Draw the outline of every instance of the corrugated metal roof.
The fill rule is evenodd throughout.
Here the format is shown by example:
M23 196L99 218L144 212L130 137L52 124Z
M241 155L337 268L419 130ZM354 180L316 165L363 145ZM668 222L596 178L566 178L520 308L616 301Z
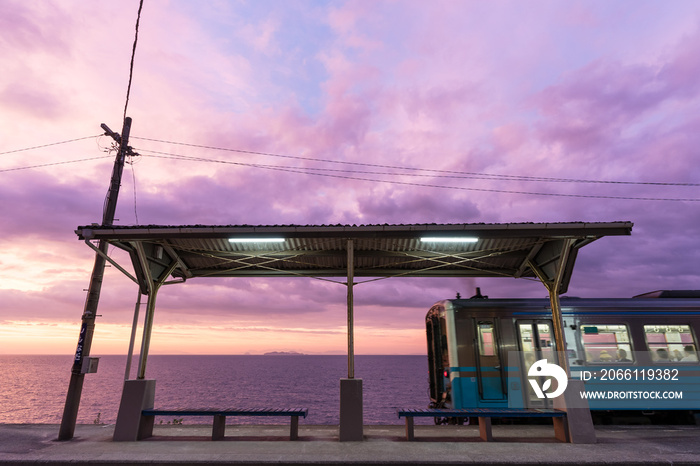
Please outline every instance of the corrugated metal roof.
M130 252L139 281L143 280L135 245L141 243L154 278L174 260L178 264L172 276L188 278L210 276L310 276L315 277L346 276L348 239L353 241L355 275L371 277L400 276L490 277L497 276L520 277L535 276L527 261L534 261L544 266L555 260L560 248L554 247L571 238L573 244L567 269L572 270L578 248L603 236L631 234L632 222L571 223L445 224L371 225L193 225L105 226L95 225L79 227L76 232L82 240L104 240ZM421 242L426 235L433 237L470 236L479 237L475 243ZM229 238L280 237L285 241L277 243L231 243Z
M356 225L189 225L102 226L98 225L82 226L76 231L81 237L90 236L92 231L99 231L102 236L113 234L132 238L160 236L165 237L174 235L180 237L225 238L238 235L242 236L260 234L270 235L283 234L293 237L326 236L346 236L350 234L356 237L362 236L403 237L417 237L426 232L447 234L464 233L477 233L490 237L537 236L566 235L629 234L633 224L629 222L562 222L560 223L500 223L496 224L480 223L456 224L380 224ZM621 233L612 233L619 229Z

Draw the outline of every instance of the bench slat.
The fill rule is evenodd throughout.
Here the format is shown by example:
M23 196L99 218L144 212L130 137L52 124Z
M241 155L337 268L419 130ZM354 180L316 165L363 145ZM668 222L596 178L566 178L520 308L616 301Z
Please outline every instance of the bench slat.
M176 409L146 409L141 412L145 416L169 415L178 416L209 416L213 415L234 416L301 416L305 418L308 413L308 409L304 408L229 408L225 409L209 408L178 408Z
M566 416L566 412L561 410L536 408L532 409L518 408L469 408L467 409L396 409L399 418L404 417L406 421L406 439L410 441L415 439L414 430L414 417L477 417L479 422L479 431L481 439L485 441L493 441L491 425L491 417L546 417L557 418ZM558 439L556 422L553 418L555 425L555 435Z
M290 429L290 440L296 440L299 438L298 433L299 417L306 417L308 413L308 409L304 408L241 408L227 409L205 408L181 408L177 409L146 409L141 412L142 416L166 416L170 415L175 416L213 416L212 440L221 440L225 437L226 417L229 416L291 416Z
M565 416L566 412L561 410L537 408L528 409L508 408L470 408L468 409L397 409L398 417L463 417L558 417Z

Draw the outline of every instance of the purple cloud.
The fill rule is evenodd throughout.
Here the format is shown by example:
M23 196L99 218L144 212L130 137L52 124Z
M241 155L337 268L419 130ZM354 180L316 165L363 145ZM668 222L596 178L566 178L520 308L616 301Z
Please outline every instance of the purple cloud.
M633 221L636 225L630 238L605 238L581 250L568 294L583 296L629 296L656 288L697 288L695 233L700 225L696 201L645 201L586 198L581 196L698 199L698 187L563 182L517 179L513 177L698 183L700 32L696 3L537 5L407 1L398 8L393 2L277 5L272 11L255 3L192 7L178 2L144 6L129 112L134 119L131 144L144 155L125 168L117 211L118 224L184 224L320 224L349 223ZM0 152L98 133L101 122L119 131L136 12L117 6L88 6L76 11L70 3L33 4L11 1L0 4L0 56L7 65L0 79ZM75 226L99 222L112 164L108 160L0 173L1 241L0 264L8 274L1 285L0 320L78 321L94 255L74 234ZM249 332L327 332L335 337L344 324L344 286L301 279L199 280L162 289L156 324L177 332L184 328L245 327ZM419 331L428 306L457 292L468 298L478 285L490 297L545 297L544 287L535 281L498 279L399 279L357 286L358 324L365 328ZM107 272L101 303L102 323L129 326L137 288L112 267ZM111 141L102 137L97 148L92 142L0 156L1 169L97 156ZM228 162L182 161L157 157L156 151ZM139 137L247 151L233 152L146 141ZM407 171L388 167L420 168L422 177L406 176ZM461 172L503 175L475 177ZM270 158L253 151L289 156Z

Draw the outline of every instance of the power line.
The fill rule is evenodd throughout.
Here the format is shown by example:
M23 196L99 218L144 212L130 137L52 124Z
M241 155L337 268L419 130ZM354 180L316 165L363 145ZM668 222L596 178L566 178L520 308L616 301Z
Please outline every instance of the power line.
M669 198L569 194L463 187L380 179L367 178L337 174L341 173L350 173L363 175L433 177L427 173L439 174L442 178L465 179L479 179L509 181L593 183L639 185L683 186L688 187L700 186L700 184L694 183L639 182L623 181L583 180L512 175L502 175L396 166L356 162L328 160L218 147L176 142L139 137L131 137L137 139L198 148L300 160L409 171L413 173L396 173L312 167L295 167L237 162L182 155L159 151L145 150L151 157L176 159L188 161L225 164L302 174L360 181L376 182L421 187L513 194L583 198L655 201L699 202L700 199L688 198ZM112 157L108 155L102 156L4 169L0 169L0 173L82 162ZM0 155L48 147L98 137L102 135L95 135L4 152ZM145 149L139 149L143 154Z
M411 167L376 164L361 162L342 161L285 155L265 152L236 149L171 141L142 137L131 136L135 139L197 148L256 155L307 161L367 167L409 171L434 173L443 176L456 178L460 175L473 178L517 181L538 182L579 183L606 184L639 185L664 186L699 187L700 183L658 182L647 182L612 180L601 180L543 177L538 177L522 175L508 175L472 172L448 170L431 169Z
M133 185L133 191L134 207L134 211L136 223L136 225L139 225L137 210L136 198L137 194L137 188L136 183L134 163L133 158L130 164L131 166Z
M32 150L58 145L74 142L87 139L96 138L102 136L102 134L98 134L100 135L95 135L78 138L57 142L40 145L21 149L17 149L3 152L0 152L0 155L4 155L8 154Z
M143 0L140 0L137 15L137 19L135 25L135 32L129 69L129 75L124 108L123 117L123 121L126 126L127 112L128 107L133 76L135 54L137 46L140 21L143 4ZM131 147L126 146L126 152L132 157L131 166L133 185L134 212L135 216L137 226L138 224L138 218L136 202L136 197L137 193L135 173L133 157L139 155L132 152ZM123 141L119 141L119 145L125 145L129 142L125 140ZM123 148L119 147L121 151Z
M550 193L526 191L463 187L370 178L364 178L357 176L341 175L337 173L350 173L362 175L432 177L424 173L395 173L311 167L294 167L229 161L182 155L159 151L145 150L153 158L165 158L188 161L234 165L308 175L321 176L343 179L410 186L498 193L561 197L626 200L693 202L699 202L700 199L688 198L670 198L594 195ZM140 139L186 146L260 155L266 155L294 159L336 163L341 164L415 171L438 173L444 178L465 179L485 179L507 181L516 181L511 176L504 175L500 178L495 175L406 167L401 167L366 163L335 161L240 150L173 142L143 138L136 138ZM0 173L89 161L110 157L110 155L3 169L0 169ZM649 185L698 186L698 184L684 183L615 182L609 181L586 180L567 180L572 182L580 182ZM97 136L85 137L6 152L1 154L30 150L92 138ZM563 179L528 177L525 181L568 181ZM454 172L465 176L453 175ZM139 149L144 154L144 149Z
M6 169L0 169L0 173L14 171L38 168L44 167L82 162L96 160L106 158L111 158L111 155L104 155L102 156L88 158L66 161L48 163L29 166L17 167Z
M139 28L140 19L143 5L143 0L140 0L139 8L137 15L137 20L135 26L135 35L132 50L129 72L129 77L127 89L126 98L123 117L123 122L126 118L130 92L132 82L134 63L134 59L137 45Z
M321 173L330 169L313 169L314 171L304 168L275 166L271 165L226 161L174 154L156 151L146 151L139 149L141 154L157 158L163 158L198 162L217 163L241 166L301 174L329 177L333 178L408 186L470 191L495 193L529 195L555 197L594 199L627 200L685 202L700 202L700 199L688 198L670 198L594 195L537 192L527 191L452 186L381 179L366 178L328 173Z

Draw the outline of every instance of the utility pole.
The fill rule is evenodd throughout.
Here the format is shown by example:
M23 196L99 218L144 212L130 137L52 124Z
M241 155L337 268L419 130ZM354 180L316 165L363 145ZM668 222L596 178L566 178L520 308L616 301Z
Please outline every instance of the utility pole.
M96 315L104 273L105 259L101 254L96 253L91 279L82 317L82 323L77 346L61 424L59 432L58 440L69 440L73 438L81 397L85 373L88 371L89 357L94 331ZM100 125L107 135L113 138L119 146L103 211L102 226L113 224L117 201L125 159L127 155L135 155L128 145L129 135L132 121L130 117L125 117L121 136L108 128L105 124ZM107 254L108 245L106 241L100 240L98 248L102 253Z

